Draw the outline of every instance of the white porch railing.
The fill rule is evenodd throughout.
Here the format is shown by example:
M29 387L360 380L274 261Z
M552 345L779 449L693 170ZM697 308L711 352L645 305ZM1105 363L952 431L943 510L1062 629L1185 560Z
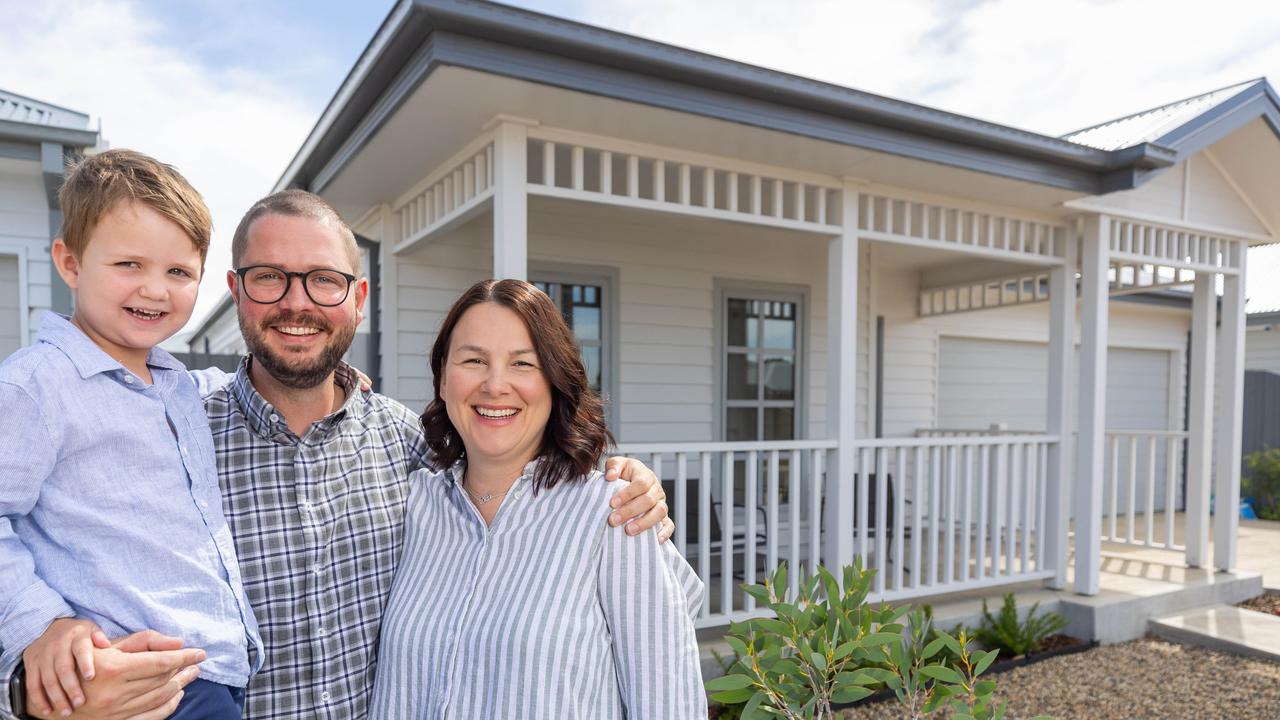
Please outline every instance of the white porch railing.
M528 129L528 192L533 195L557 197L785 228L829 235L840 232L840 184L833 178L610 138L540 126Z
M1179 502L1180 478L1188 433L1184 431L1136 430L1108 430L1106 434L1106 470L1103 495L1104 509L1103 539L1112 543L1185 551L1185 545L1175 534L1175 516Z
M851 532L855 551L866 567L878 569L872 600L895 600L1052 577L1045 561L1043 537L1048 450L1058 438L1042 434L954 438L901 438L858 441L849 482L853 483L854 507L831 528L824 521L824 487L833 440L737 443L623 444L617 452L645 460L663 480L677 531L673 540L708 587L697 625L714 626L762 614L752 598L738 588L761 580L782 561L812 571L821 560L825 532ZM793 588L800 574L790 573Z
M392 207L399 220L402 239L395 250L401 252L417 244L427 237L464 220L480 209L493 194L495 166L493 133L487 132L457 153L397 200Z

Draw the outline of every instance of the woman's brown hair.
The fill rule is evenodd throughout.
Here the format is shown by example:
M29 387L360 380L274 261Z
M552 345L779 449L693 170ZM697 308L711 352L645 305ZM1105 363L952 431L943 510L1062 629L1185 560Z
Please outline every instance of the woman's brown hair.
M440 393L441 380L450 348L452 333L466 311L477 304L491 302L513 311L524 323L532 339L541 370L551 388L552 406L539 451L541 459L532 480L535 490L549 489L562 482L579 478L595 468L605 450L614 441L605 421L602 400L590 388L573 334L550 298L534 286L521 280L490 280L475 283L456 301L447 314L432 349L430 360L435 395L420 418L428 444L434 455L430 463L436 471L446 468L465 456L465 447L450 419Z

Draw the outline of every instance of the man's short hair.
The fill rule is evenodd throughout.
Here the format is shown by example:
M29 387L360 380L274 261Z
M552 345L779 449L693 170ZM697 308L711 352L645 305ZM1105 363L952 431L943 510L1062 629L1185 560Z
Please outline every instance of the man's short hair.
M212 230L212 217L201 196L175 168L142 153L125 149L112 149L83 159L72 167L59 192L63 221L59 237L75 257L80 258L88 244L91 233L99 221L123 202L136 202L144 204L178 225L189 237L204 263L209 246Z
M232 242L232 268L239 268L248 243L249 230L256 220L267 215L308 218L329 226L337 231L342 241L354 274L362 276L360 252L352 230L336 209L318 195L299 189L290 189L277 192L259 200L242 217L235 231Z

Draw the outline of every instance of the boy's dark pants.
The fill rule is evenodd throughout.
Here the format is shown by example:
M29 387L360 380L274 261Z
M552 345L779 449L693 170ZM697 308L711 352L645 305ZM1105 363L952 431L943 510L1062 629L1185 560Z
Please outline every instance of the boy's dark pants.
M170 716L169 720L241 720L245 698L245 688L235 688L204 680L197 679L185 687L183 697L177 710Z

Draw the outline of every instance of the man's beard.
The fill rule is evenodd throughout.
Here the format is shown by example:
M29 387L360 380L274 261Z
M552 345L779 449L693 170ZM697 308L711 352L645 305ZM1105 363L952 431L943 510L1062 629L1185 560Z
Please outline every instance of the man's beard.
M241 331L254 362L263 367L272 377L285 386L294 389L308 389L316 387L327 380L337 367L353 341L356 329L355 323L336 328L322 317L307 313L280 312L262 321L257 327L246 321L243 315L237 315ZM273 325L287 325L292 324L309 326L334 333L315 359L303 359L300 354L286 352L279 355L269 347L266 337Z

